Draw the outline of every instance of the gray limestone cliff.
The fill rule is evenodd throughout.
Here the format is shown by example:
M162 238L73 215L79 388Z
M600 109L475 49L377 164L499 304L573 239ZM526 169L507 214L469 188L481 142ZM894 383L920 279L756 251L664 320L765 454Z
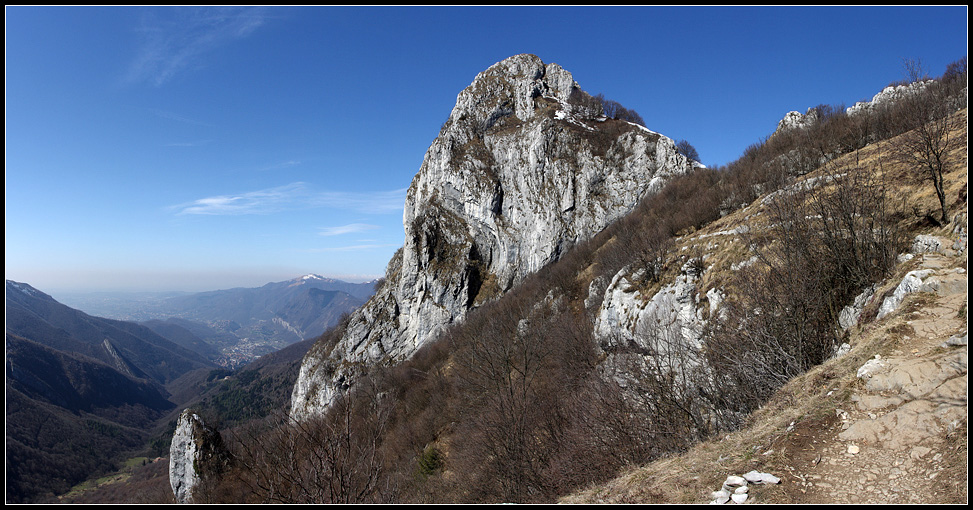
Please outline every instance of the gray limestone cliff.
M178 503L193 503L193 490L210 474L215 474L221 471L228 461L229 455L226 451L220 434L203 422L202 418L190 409L186 409L180 414L170 447L169 481L174 495Z
M590 237L632 210L645 195L659 188L668 178L691 170L695 164L678 153L672 140L633 123L603 117L567 71L554 63L546 64L534 55L516 55L489 67L458 95L455 107L428 151L408 191L404 209L405 244L388 265L385 282L369 302L352 315L338 342L319 342L306 354L292 396L291 417L300 420L322 412L370 365L405 360L451 323L462 319L471 308L494 299L521 282L525 276L558 259L576 243Z

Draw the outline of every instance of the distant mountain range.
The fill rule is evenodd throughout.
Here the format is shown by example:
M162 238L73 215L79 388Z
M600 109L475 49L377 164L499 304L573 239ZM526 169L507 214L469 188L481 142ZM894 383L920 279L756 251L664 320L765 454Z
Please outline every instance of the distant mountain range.
M352 312L363 304L374 292L375 282L351 283L312 274L290 280L270 283L256 288L236 288L188 294L182 293L81 294L67 295L66 302L91 314L138 322L171 341L200 353L223 366L238 367L258 357L302 340L319 336L338 321L343 314Z
M212 291L172 297L164 300L163 311L170 316L205 322L230 321L244 328L263 321L275 322L299 336L294 341L319 336L326 328L335 323L342 313L352 311L366 301L374 291L374 282L354 284L310 274L283 282L270 283L257 288L239 288Z
M176 343L143 326L123 321L95 317L62 304L50 296L26 284L6 280L6 333L37 343L55 350L83 355L106 364L124 375L137 379L147 379L162 385L191 370L214 365L204 355Z

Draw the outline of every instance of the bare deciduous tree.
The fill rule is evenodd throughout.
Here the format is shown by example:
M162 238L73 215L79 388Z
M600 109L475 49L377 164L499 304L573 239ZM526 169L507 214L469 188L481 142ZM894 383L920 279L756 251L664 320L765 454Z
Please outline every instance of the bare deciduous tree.
M574 87L569 97L569 104L571 104L575 113L584 118L595 118L605 114L602 106L603 96L593 97L579 88Z
M912 129L901 136L893 149L901 161L912 166L931 182L940 205L940 223L945 225L949 222L945 191L945 175L949 170L946 156L959 141L953 135L953 131L958 128L956 119L951 114L950 102L946 96L946 87L938 81L929 80L920 60L906 60L904 64L909 86L908 93L901 103L903 119Z
M676 147L678 152L684 156L696 162L700 162L700 158L698 153L694 146L691 145L688 141L683 139L677 142Z

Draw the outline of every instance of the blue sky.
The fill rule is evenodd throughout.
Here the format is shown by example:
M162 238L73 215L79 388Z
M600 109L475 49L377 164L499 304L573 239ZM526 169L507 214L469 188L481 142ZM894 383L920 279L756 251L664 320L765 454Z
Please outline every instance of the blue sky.
M405 192L461 90L490 65L517 53L532 53L571 72L581 87L639 112L651 130L693 143L705 164L723 164L738 158L745 148L770 134L787 111L869 99L892 81L903 79L902 58L919 58L934 77L967 52L967 7L474 7L291 7L187 8L165 7L5 7L6 14L6 132L5 213L6 278L30 284L47 293L113 290L211 290L280 281L312 272L356 282L381 276L392 253L403 244L402 209Z

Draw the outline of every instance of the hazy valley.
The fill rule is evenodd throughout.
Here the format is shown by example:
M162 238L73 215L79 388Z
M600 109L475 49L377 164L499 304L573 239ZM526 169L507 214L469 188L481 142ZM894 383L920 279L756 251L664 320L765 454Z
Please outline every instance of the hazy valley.
M289 346L298 360L310 345L303 340L320 334L365 301L375 284L353 284L311 275L284 282L272 283L256 289L243 288L202 293L75 296L75 302L92 312L87 313L61 303L27 284L6 281L6 364L8 460L18 466L8 472L8 501L31 501L43 494L60 493L93 474L112 472L124 456L138 454L152 458L165 455L169 440L156 437L171 432L172 413L188 402L203 399L215 389L217 406L231 418L241 393L249 395L248 382L226 381L228 375L266 354L282 352L262 362L272 364L274 359L286 358ZM292 378L282 383L289 395ZM284 404L282 400L263 404L270 407ZM248 403L251 413L261 404Z
M193 348L222 367L237 368L263 355L304 339L316 337L335 324L342 314L351 312L365 302L373 293L376 282L354 284L310 274L287 281L270 283L258 288L239 288L196 293L67 293L60 298L62 303L95 316L139 323L169 339L181 339L183 345L194 344Z

